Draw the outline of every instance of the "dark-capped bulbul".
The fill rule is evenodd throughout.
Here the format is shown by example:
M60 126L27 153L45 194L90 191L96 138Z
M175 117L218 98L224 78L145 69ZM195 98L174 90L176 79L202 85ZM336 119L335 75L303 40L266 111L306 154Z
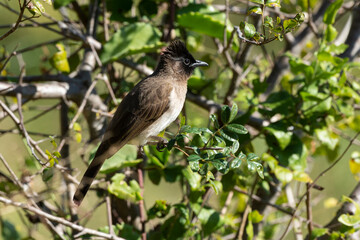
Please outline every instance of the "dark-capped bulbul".
M142 146L154 136L156 136L178 117L183 107L185 101L187 90L187 82L196 67L209 65L205 62L197 60L191 55L182 41L178 40L174 40L170 44L161 54L159 63L153 73L139 82L124 98L118 107L113 117L108 126L101 143L92 161L83 176L73 198L74 203L79 206L84 198L98 172L106 159L111 157L127 143L135 144Z

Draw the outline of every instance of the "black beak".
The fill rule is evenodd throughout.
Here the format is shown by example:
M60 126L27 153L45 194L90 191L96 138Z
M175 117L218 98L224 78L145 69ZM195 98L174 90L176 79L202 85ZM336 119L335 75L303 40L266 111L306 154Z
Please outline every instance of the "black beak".
M208 66L208 63L202 61L196 60L197 61L189 66L191 67L195 67L193 68L203 66Z

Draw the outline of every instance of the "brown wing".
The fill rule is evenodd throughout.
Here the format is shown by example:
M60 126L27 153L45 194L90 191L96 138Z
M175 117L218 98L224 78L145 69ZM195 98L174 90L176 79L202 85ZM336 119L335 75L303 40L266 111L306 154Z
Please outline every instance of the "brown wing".
M74 196L74 202L78 205L80 205L90 186L105 160L109 158L113 155L130 140L136 137L145 129L158 119L169 107L169 97L173 88L170 83L154 80L154 77L150 77L143 80L123 99L110 123L102 141L97 151L94 159L86 171L82 179Z

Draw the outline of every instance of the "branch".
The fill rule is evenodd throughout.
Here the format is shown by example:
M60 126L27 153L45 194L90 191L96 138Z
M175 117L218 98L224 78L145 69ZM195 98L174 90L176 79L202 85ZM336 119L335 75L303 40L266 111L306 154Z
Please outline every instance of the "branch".
M18 15L18 19L17 19L15 24L11 29L1 36L0 37L0 41L4 39L14 32L18 27L20 23L22 20L23 14L27 5L25 0L24 1L23 5L22 6L20 0L19 1L19 3L20 11Z
M294 213L280 239L281 240L285 237L290 226L294 218L294 216L304 198L305 198L306 194L307 191L310 191L311 188L315 186L316 183L319 179L321 177L327 173L329 171L343 158L345 154L350 148L355 140L360 134L360 132L357 132L357 133L349 143L345 150L343 152L330 166L325 169L314 179L312 183L307 186L307 189L305 193L302 196L296 206Z
M118 237L91 229L75 224L63 218L57 217L45 212L41 210L23 203L13 201L4 197L0 196L0 202L1 202L7 205L11 205L20 208L27 210L47 219L64 225L73 229L80 232L77 237L87 234L89 234L107 239L124 240L126 239L119 237Z

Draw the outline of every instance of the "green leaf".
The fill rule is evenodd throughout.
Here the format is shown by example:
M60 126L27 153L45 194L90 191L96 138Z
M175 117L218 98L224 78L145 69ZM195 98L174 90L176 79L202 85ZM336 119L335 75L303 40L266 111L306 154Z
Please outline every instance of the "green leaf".
M189 165L192 171L197 172L201 169L200 168L199 161L189 161Z
M247 156L247 160L250 161L257 161L261 159L257 156L257 155L253 153L249 153Z
M250 0L250 2L251 2L259 4L264 4L264 0Z
M207 175L208 171L209 165L208 163L204 163L200 169L199 172L199 174L203 176Z
M231 110L230 116L229 118L229 122L232 122L235 118L237 115L238 111L238 107L236 103L233 103Z
M333 24L335 21L335 19L337 12L342 5L343 4L343 0L336 0L327 8L324 14L323 22L327 24Z
M248 216L247 226L246 227L247 239L252 240L254 236L254 232L252 220L251 215L250 213Z
M320 141L320 142L326 146L331 150L334 150L338 144L339 143L339 139L336 135L332 133L325 127L321 129L317 129L316 128L315 133L317 137Z
M52 5L52 0L43 0L43 2L48 3L46 4Z
M70 69L69 64L67 58L67 53L66 53L64 45L60 43L58 43L57 42L56 47L58 50L50 59L50 64L56 69L61 72L66 72L66 73L70 72Z
M81 125L79 123L75 122L73 126L74 131L81 132L82 128L81 130Z
M219 123L215 114L211 114L210 117L211 121L215 122L214 123L215 128L218 129L219 129Z
M227 165L227 161L222 159L215 159L211 161L213 165L218 171L222 171L222 170L226 169Z
M111 173L123 168L128 167L135 166L139 163L142 162L142 159L137 159L137 147L133 145L125 145L125 146L121 148L118 152L111 157L111 158L107 159L100 170L101 173L105 173L106 174ZM97 148L95 148L90 154L90 161L92 161L95 155Z
M348 45L346 44L341 44L337 45L333 44L329 46L329 51L337 55L338 55L344 52L348 47Z
M293 132L287 131L285 125L280 123L274 123L264 128L269 131L276 139L279 144L280 147L283 151L290 143L292 138Z
M317 239L322 236L328 233L329 232L327 228L315 228L312 230L311 239L312 240Z
M290 30L294 28L298 25L298 22L296 20L292 19L286 19L288 20L284 20L283 25L284 30Z
M339 216L338 221L343 224L347 226L348 226L352 227L359 224L360 222L360 216L358 215L351 215L347 214L343 214Z
M129 185L123 180L125 179L125 175L121 173L116 173L111 179L111 183L108 188L109 193L110 193L121 199L129 200L130 201L135 203L142 199L140 192L140 187L136 180L130 180Z
M335 40L335 37L336 39L338 33L335 27L334 28L332 24L328 24L330 25L327 25L327 27L325 31L325 38L327 42L331 42L331 41Z
M226 129L230 131L231 132L233 132L239 134L247 134L248 132L248 131L243 125L239 124L233 124L235 123L231 124L230 124L226 126Z
M304 143L295 135L293 135L291 142L284 150L276 146L272 145L269 145L272 143L268 143L268 147L269 146L273 156L276 157L281 165L288 167L289 167L294 170L303 171L305 170L307 162L306 160L308 153L308 151Z
M15 226L10 222L1 218L0 220L1 232L2 239L17 240L18 240L22 239L18 231L17 231Z
M264 20L264 26L270 28L271 30L274 26L273 25L273 19L271 17L267 16L266 16Z
M76 132L78 133L75 133L75 138L77 143L80 143L82 140L82 134L80 132Z
M204 4L189 4L188 6L183 8L178 11L177 18L177 23L182 27L187 28L198 33L203 34L223 40L224 37L223 34L225 26L225 20L226 16L225 13L220 12L216 10L213 6ZM227 24L227 37L230 38L231 34L233 28L231 24Z
M240 167L241 163L246 160L246 156L245 154L241 152L237 158L233 159L233 160L230 165L230 166L232 169Z
M201 187L200 183L201 177L198 173L192 171L190 167L189 166L187 167L182 169L182 173L185 178L186 178L189 183L190 186L192 190L196 190Z
M53 176L54 174L54 169L52 168L45 168L42 173L42 180L45 182L49 181Z
M244 33L246 38L250 39L253 38L256 32L256 29L254 25L246 22L241 22L240 24L240 28L242 29Z
M254 161L251 161L247 160L247 167L249 171L254 173L256 171L261 178L263 179L264 177L263 172L263 168L262 164Z
M63 6L65 6L69 4L71 2L75 0L54 0L54 8L57 9Z
M220 130L220 135L225 139L232 142L237 141L237 135L231 132L225 130L225 129L221 129L223 130Z
M269 7L279 7L279 8L281 7L280 2L280 0L266 0L266 6Z
M32 0L33 3L35 3L35 5L41 13L44 13L45 11L45 9L40 1L41 0Z
M258 210L255 210L250 213L253 224L254 222L255 224L260 222L262 221L264 216L259 213Z
M253 6L249 8L247 12L247 14L251 14L253 13L261 15L263 14L262 9L260 6Z
M215 178L212 172L211 171L207 171L206 176L206 181L215 180Z
M306 78L306 79L311 80L313 76L314 72L314 71L313 67L304 63L300 60L290 60L289 62L291 71L295 74L304 74Z
M233 154L235 154L239 148L240 146L239 141L234 141L232 145L229 149Z
M196 215L200 221L200 222L202 226L202 230L204 233L204 237L206 237L214 233L218 229L224 226L224 220L222 216L214 209L210 208L206 206L202 207L201 206L200 204L192 204L191 206ZM216 189L216 183L213 183L213 185ZM210 181L213 182L215 181Z
M54 148L57 148L57 145L55 139L51 136L49 136L51 144L52 144Z
M161 35L160 30L148 23L140 22L136 22L138 23L129 24L120 28L103 47L100 57L101 61L105 63L127 56L139 53L145 53L154 51L165 45L160 41Z
M170 203L169 205L165 200L156 200L153 206L147 211L148 219L161 218L163 218L167 216L171 209Z
M193 155L188 155L190 156L186 159L190 162L191 161L198 161L202 159L199 155L191 154Z
M226 106L222 106L221 115L221 119L224 124L228 123L230 118L231 112L231 111L229 107L230 106L225 105Z
M293 178L293 174L291 170L288 169L278 165L278 166L275 167L275 172L274 170L275 175L279 180L285 184L290 182Z

